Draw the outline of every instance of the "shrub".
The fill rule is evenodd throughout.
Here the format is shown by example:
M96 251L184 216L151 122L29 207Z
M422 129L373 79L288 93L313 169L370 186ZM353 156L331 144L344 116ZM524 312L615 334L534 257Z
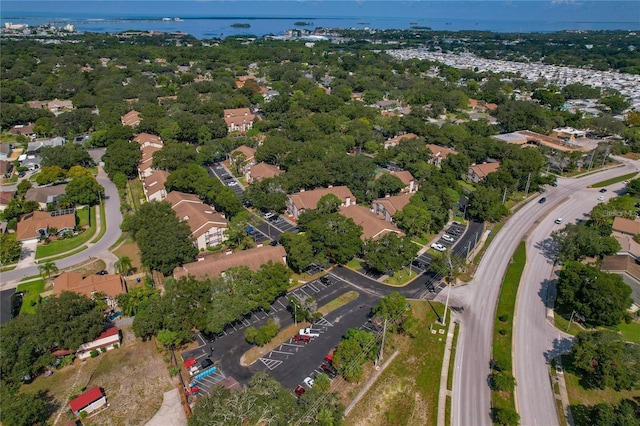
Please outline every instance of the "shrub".
M508 321L509 317L509 315L507 314L500 314L498 318L500 321L504 323Z
M515 387L515 379L510 373L502 371L504 372L496 372L491 374L490 383L493 390L500 391L513 391Z
M100 350L103 354L104 353L107 351L107 348L105 347L101 347Z
M169 368L168 366L169 373L171 377L175 376L179 373L180 369L178 366L170 366Z
M79 413L79 417L82 419L86 418L88 414L87 413L87 412L83 410Z
M278 333L279 329L279 325L271 317L267 322L267 324L261 327L257 330L257 334L255 338L255 343L260 346L262 346L270 342Z
M250 326L245 329L244 333L244 337L247 342L252 344L256 342L256 338L258 334L258 330L255 326Z
M113 345L114 348L118 348L119 346L117 343Z
M493 370L494 370L498 372L506 371L507 372L511 370L511 364L505 360L501 359L502 360L493 360L493 367L492 365Z
M494 422L500 425L511 426L517 426L519 423L520 417L514 409L510 408L493 408L493 416Z
M90 352L91 359L92 358L94 358L98 356L99 354L99 352L95 349Z

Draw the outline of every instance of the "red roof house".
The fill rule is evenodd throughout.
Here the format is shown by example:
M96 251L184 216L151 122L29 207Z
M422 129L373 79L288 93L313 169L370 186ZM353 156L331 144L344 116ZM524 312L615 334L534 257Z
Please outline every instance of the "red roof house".
M79 415L81 411L85 411L86 413L90 413L103 406L106 405L106 397L100 387L95 387L90 389L68 403L72 411L75 415Z

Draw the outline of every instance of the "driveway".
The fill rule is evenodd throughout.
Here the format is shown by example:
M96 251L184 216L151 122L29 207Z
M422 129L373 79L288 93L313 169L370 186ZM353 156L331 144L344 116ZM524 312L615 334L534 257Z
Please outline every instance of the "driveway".
M105 196L103 201L105 204L106 226L106 232L99 241L80 253L55 261L57 267L62 270L73 266L92 258L100 258L107 259L109 264L113 257L109 249L118 239L121 234L120 225L122 222L122 215L120 211L120 201L118 192L116 186L111 182L101 166L98 166L97 182L105 188ZM13 271L0 272L0 290L15 288L20 280L25 277L37 275L39 272L36 264L21 266L23 265L19 264Z

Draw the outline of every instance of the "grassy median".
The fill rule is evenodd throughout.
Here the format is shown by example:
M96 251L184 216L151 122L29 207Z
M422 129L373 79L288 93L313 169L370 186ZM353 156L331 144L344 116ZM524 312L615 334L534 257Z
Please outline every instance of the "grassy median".
M512 346L514 310L519 283L526 263L526 248L524 242L520 242L513 255L512 260L506 271L502 285L498 302L494 327L492 383L492 405L495 413L511 413L517 416L515 407L514 390L515 380L512 374Z

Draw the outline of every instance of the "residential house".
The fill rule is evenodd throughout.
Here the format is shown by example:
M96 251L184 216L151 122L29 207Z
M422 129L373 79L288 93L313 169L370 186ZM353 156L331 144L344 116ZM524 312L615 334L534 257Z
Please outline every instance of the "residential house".
M57 116L62 113L73 109L73 104L71 100L59 100L57 98L47 103L47 107L53 114Z
M615 273L623 276L625 283L632 289L631 297L634 302L636 309L640 309L640 262L638 261L638 257L627 254L617 254L610 256L605 256L600 269L603 271L610 273Z
M165 183L169 175L169 172L162 170L157 170L152 172L149 176L143 178L143 190L146 198L149 202L154 200L158 201L162 201L167 195L165 187Z
M256 117L254 114L252 114L249 108L237 108L235 109L225 109L223 117L226 123L229 132L236 132L234 131L245 132L253 127L253 122Z
M302 212L308 209L313 210L317 208L318 201L324 196L330 194L337 196L341 203L341 207L348 207L356 204L356 200L347 186L337 186L336 187L322 188L306 191L306 190L288 195L287 208L287 212L297 220Z
M493 103L487 103L486 101L469 98L469 102L468 105L471 110L479 112L486 112L495 111L497 108L497 104Z
M362 227L362 231L361 240L373 239L376 240L388 233L393 232L400 236L404 236L404 233L391 222L387 221L382 217L376 214L366 207L356 205L349 208L340 208L340 214L353 220L355 224Z
M410 201L412 194L406 193L400 195L390 196L373 200L372 205L372 211L377 215L381 215L387 222L393 222L396 213L402 210Z
M140 149L142 149L150 146L158 148L163 148L164 144L162 140L159 136L143 132L134 137L133 141L138 143L140 145Z
M393 170L389 173L399 178L403 182L405 186L401 191L403 193L415 194L418 190L418 184L414 177L409 171L403 170L395 171ZM381 172L376 178L383 176Z
M25 154L20 156L20 165L27 168L30 171L34 171L40 169L42 158L38 156L34 155L27 155Z
M500 166L499 162L485 162L481 164L472 164L469 168L466 176L466 180L475 183L479 182L485 178L489 174L498 170Z
M143 148L142 147L141 152L142 156L138 164L138 170L139 176L142 180L152 174L156 170L152 168L153 162L153 154L161 149L155 146L147 146Z
M84 411L88 414L106 405L107 404L106 397L100 387L93 387L76 398L70 401L69 404L71 410L76 416L80 416L80 413Z
M235 166L236 166L235 162L238 155L235 153L240 153L244 156L242 165L237 165L238 169L243 173L249 169L256 164L255 157L256 149L250 147L245 145L241 145L230 152L230 163ZM238 157L242 159L242 156Z
M28 143L27 151L26 155L35 155L39 153L43 147L58 147L66 145L66 139L63 137L55 137L50 139L34 141Z
M640 221L625 218L621 217L615 217L613 223L612 228L613 232L632 237L636 235L640 234Z
M116 298L119 294L127 292L126 282L120 274L112 274L98 275L94 274L88 275L85 279L79 272L64 272L56 277L53 282L53 292L56 297L60 296L63 291L72 292L86 296L90 298L98 296L111 308L117 307Z
M121 117L121 122L123 126L126 126L135 127L139 125L141 120L140 117L140 113L134 110L132 110L122 116Z
M230 268L240 266L245 266L254 271L259 270L260 266L269 262L286 264L286 252L283 247L279 245L275 246L266 245L266 246L235 252L228 254L222 254L205 257L201 260L183 265L175 268L173 273L174 279L179 279L184 276L192 276L197 279L212 278L223 274Z
M18 241L35 241L50 236L50 232L59 235L71 231L75 231L76 223L75 211L72 209L70 210L52 212L36 211L23 215L17 224L16 235Z
M427 148L431 151L431 157L429 163L438 166L436 167L441 167L442 161L446 160L449 155L457 155L458 152L450 148L437 145L433 144L426 144Z
M39 101L35 100L37 101L31 101L27 102L27 106L30 108L35 109L43 109L44 107L44 106L43 102Z
M276 97L280 95L280 93L278 90L272 89L268 89L263 93L263 97L264 97L266 101L270 101L274 99Z
M9 161L5 160L0 160L0 176L7 178L10 178L13 174L14 170L13 163Z
M282 173L282 170L275 166L262 162L257 164L256 164L250 168L245 172L245 178L248 184L260 181L267 178L272 178Z
M84 343L80 346L76 352L76 357L82 360L90 357L93 350L100 351L103 347L106 351L117 348L121 342L119 329L115 326L106 329L92 341Z
M0 211L4 211L4 210L8 205L14 197L16 193L16 190L2 190L4 191L0 191Z
M406 134L396 135L395 137L387 139L384 143L385 150L386 149L399 145L403 140L414 139L419 137L413 133L404 133Z
M9 143L0 143L0 160L4 160L8 159L11 155L13 150L13 146Z
M197 196L177 191L171 191L164 200L170 203L178 218L185 221L188 225L191 231L190 236L194 239L196 247L200 250L219 245L228 238L225 232L228 222L222 214L216 211L214 207L209 206L202 202Z
M255 82L255 77L251 75L245 75L243 76L238 76L236 81L235 82L236 88L242 88L248 80L254 80Z
M521 145L542 145L558 151L569 152L579 151L584 152L589 150L589 148L577 145L573 142L576 138L567 140L551 136L544 135L534 132L525 130L515 132L490 136L495 139L507 143Z
M25 200L36 201L39 203L41 209L45 209L47 206L47 204L56 203L65 195L66 189L67 184L58 184L60 185L43 186L39 187L35 187L29 188L25 194Z
M25 136L31 138L35 138L36 135L34 131L35 124L33 123L29 123L25 125L21 124L19 125L15 125L9 129L8 133L11 134L16 135L20 135Z

